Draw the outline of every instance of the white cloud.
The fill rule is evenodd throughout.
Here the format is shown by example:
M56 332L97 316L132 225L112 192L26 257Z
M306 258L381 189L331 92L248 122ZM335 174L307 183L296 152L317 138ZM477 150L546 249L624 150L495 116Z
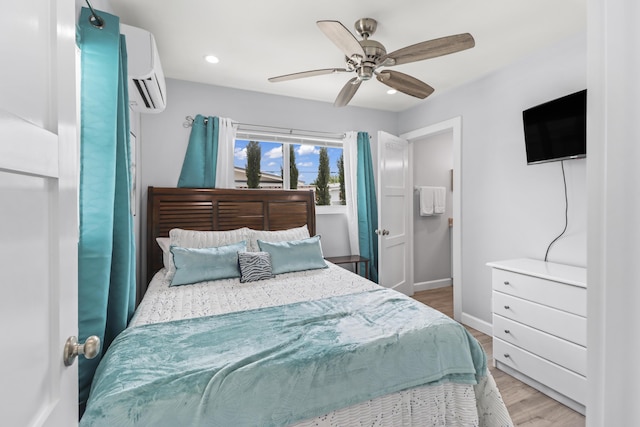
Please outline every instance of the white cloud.
M247 158L247 151L246 147L241 149L237 148L234 151L234 156L239 160L246 160Z
M313 162L298 162L297 165L301 167L309 167L313 166Z
M319 154L319 151L316 146L310 145L300 145L297 151L297 154L300 155Z
M275 147L270 150L265 154L265 158L273 159L282 158L282 148L280 145L279 147Z
M270 162L266 165L270 167L274 166L276 166L279 164L275 162Z

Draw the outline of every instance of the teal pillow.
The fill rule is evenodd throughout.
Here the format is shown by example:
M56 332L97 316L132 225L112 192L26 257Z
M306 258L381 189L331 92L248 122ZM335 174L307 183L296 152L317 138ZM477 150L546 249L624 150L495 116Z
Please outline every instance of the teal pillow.
M280 242L266 242L261 240L257 240L260 251L267 252L271 255L272 270L273 274L279 274L298 271L324 268L328 267L324 260L320 243L320 236L315 236L310 238L299 240Z
M238 252L242 252L246 251L246 241L242 241L234 244L224 246L208 248L184 248L176 246L171 246L171 250L176 270L171 282L171 286L190 284L206 281L230 278L240 277L240 273L238 267Z

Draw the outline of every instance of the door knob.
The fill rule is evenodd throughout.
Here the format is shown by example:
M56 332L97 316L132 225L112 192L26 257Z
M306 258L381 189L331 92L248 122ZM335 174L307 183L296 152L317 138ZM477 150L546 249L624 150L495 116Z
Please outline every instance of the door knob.
M68 366L72 365L78 355L84 355L88 359L92 359L97 356L100 350L100 345L101 345L99 337L94 335L87 338L84 344L79 344L76 336L69 337L65 344L63 355L64 365Z

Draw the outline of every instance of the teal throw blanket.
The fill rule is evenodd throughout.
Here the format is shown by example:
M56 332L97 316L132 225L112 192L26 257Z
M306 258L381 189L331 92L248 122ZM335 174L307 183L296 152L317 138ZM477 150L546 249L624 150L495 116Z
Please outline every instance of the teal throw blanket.
M440 313L410 298L391 290L380 289L372 291L325 299L222 315L140 326L125 330L112 344L97 370L81 426L181 426L283 426L387 394L416 386L446 381L473 384L486 373L486 356L477 341L461 325Z

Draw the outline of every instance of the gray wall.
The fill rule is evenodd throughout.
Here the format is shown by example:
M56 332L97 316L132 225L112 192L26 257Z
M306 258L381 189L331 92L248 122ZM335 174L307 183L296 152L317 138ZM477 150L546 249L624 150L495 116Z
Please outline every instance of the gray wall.
M480 321L488 325L491 321L491 296L490 273L485 262L520 257L543 258L548 244L564 227L564 198L560 163L526 166L521 111L529 107L586 87L586 43L584 35L565 41L517 63L457 89L434 95L419 106L399 114L355 107L335 108L329 104L168 79L168 107L162 114L141 116L139 167L143 219L147 186L176 186L190 131L182 126L185 116L199 114L229 117L240 122L334 132L353 130L368 131L372 137L373 162L377 165L377 130L383 130L396 135L425 127L458 116L462 116L462 303L463 319ZM570 206L568 234L551 249L549 260L583 266L586 262L586 160L574 160L566 163ZM318 232L323 235L323 247L327 256L349 253L345 218L337 214L318 217ZM141 253L145 252L142 228Z
M453 216L451 185L451 172L453 168L453 133L449 131L411 142L414 186L437 186L446 188L446 209L443 215L419 216L419 192L414 191L413 195L414 273L414 283L421 289L427 289L449 284L452 276L451 245L451 234L447 219Z
M586 88L586 36L582 35L567 40L515 64L464 86L434 97L428 102L402 113L399 118L399 129L401 133L417 129L462 115L462 302L463 320L471 318L487 324L491 323L491 293L490 270L484 265L489 261L522 257L543 259L547 246L564 228L564 194L560 162L526 166L521 112L526 108ZM586 266L586 160L565 161L569 199L569 227L565 236L550 249L549 261Z
M146 190L148 186L159 186L176 187L188 142L190 128L182 127L186 117L198 114L225 117L244 123L329 132L366 131L371 135L373 163L377 163L377 130L383 130L397 135L397 113L354 107L336 108L326 103L272 95L171 79L167 79L167 108L160 114L142 114L140 121L139 167L142 210L140 218L146 218ZM338 214L322 214L317 217L317 232L322 235L323 249L326 257L350 254L346 217ZM146 231L143 226L139 244L141 255L144 260Z

